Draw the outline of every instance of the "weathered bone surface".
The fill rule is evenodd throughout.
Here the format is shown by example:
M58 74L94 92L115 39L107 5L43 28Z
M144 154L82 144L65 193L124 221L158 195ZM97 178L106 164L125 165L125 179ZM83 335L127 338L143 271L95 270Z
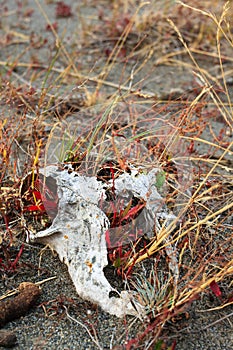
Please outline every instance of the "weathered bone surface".
M111 181L107 184L97 180L95 176L89 177L80 175L75 172L70 173L66 170L60 170L55 166L49 166L40 171L45 177L49 176L56 180L59 201L57 214L49 228L43 231L30 235L30 240L47 244L58 253L60 259L68 266L68 270L79 295L83 298L99 305L103 310L122 318L125 314L135 315L141 318L144 314L143 307L135 301L134 295L130 292L124 291L118 294L119 297L111 296L117 293L110 293L115 290L106 279L103 270L108 263L107 258L107 249L105 237L105 233L109 228L109 221L103 210L100 209L99 203L106 199L106 190L113 185ZM164 208L163 201L156 189L155 180L157 170L155 168L147 174L140 173L137 169L133 169L130 174L125 172L114 180L114 187L116 194L126 198L126 202L128 202L128 198L134 196L145 201L146 205L142 212L136 220L139 220L144 229L143 233L149 236L158 218L166 216L169 219L174 219L173 215L169 215Z

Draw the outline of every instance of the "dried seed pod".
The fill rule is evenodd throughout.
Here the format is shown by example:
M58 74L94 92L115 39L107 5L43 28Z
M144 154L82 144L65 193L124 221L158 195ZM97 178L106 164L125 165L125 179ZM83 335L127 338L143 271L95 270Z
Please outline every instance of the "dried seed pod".
M0 302L0 327L1 327L8 322L25 315L28 311L36 302L41 293L40 288L36 285L30 282L24 282L19 285L19 294L13 298L8 299Z

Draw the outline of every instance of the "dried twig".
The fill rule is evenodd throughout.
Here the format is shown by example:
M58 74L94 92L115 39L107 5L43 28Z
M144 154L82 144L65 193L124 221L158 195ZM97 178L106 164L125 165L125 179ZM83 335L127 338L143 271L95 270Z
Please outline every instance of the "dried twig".
M74 318L69 314L65 305L63 305L64 308L67 316L70 320L76 323L85 329L93 342L95 343L98 348L98 349L103 350L103 349L99 343L96 332L94 332L95 334L94 338L91 333L87 327L83 323L78 320Z

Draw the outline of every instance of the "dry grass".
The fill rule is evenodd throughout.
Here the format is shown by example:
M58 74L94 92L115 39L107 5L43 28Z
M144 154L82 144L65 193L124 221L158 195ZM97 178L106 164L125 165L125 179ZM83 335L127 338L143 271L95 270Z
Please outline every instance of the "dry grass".
M85 18L80 4L78 11L81 25L78 52L69 47L53 26L43 7L36 1L41 15L52 30L55 45L48 64L31 54L29 61L23 59L25 53L43 44L18 33L6 33L5 46L13 45L13 41L27 43L17 56L8 56L8 61L1 61L1 97L0 142L1 184L0 205L1 217L1 243L3 248L0 262L5 270L6 247L18 240L16 232L22 223L22 215L19 194L19 184L24 175L42 165L49 151L45 148L55 140L54 127L63 135L65 126L75 138L74 129L79 131L73 154L77 158L82 152L85 171L90 168L95 175L100 163L113 157L123 168L130 162L147 168L159 164L166 174L166 204L176 212L178 218L168 226L164 222L146 248L136 252L132 250L122 269L125 273L131 266L151 261L162 261L162 266L156 263L150 264L149 274L140 274L131 286L139 292L138 296L147 306L150 323L142 325L142 331L138 338L128 341L127 349L147 345L147 350L158 340L165 323L186 309L187 305L204 293L214 292L217 302L213 309L222 309L232 303L232 219L233 215L232 180L232 142L229 137L232 132L233 120L231 82L231 52L233 45L231 15L233 9L231 2L213 1L190 1L186 2L164 1L164 6L157 9L157 1L141 3L126 1L99 2L99 12ZM194 82L192 89L179 91L171 89L162 93L148 89L147 79L155 74L159 68L168 66L185 72L193 72ZM163 258L165 249L169 243L176 247L180 271L178 280L174 281ZM191 181L187 184L180 182L179 175L183 175L191 171ZM215 121L222 123L221 131L212 127ZM88 158L91 151L97 155L94 162ZM167 270L161 273L164 263ZM112 10L105 12L105 5ZM208 139L203 136L207 129ZM89 62L84 61L89 53Z

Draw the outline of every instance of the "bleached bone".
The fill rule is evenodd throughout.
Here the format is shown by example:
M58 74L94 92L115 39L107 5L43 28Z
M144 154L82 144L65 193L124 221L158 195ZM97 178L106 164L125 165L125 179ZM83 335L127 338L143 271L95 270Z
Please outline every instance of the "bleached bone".
M107 184L97 180L95 176L89 177L80 175L75 172L70 173L66 170L60 170L55 166L48 166L39 172L46 177L51 176L56 182L59 201L57 214L49 228L34 234L30 233L30 240L50 245L51 249L56 251L61 261L67 265L69 273L79 295L83 298L97 304L105 311L116 316L121 317L127 314L134 315L141 318L144 314L143 306L136 302L132 292L123 291L119 293L110 285L105 276L103 270L108 263L107 258L107 249L105 235L110 226L109 220L102 209L98 205L106 199L106 190L114 186L111 180ZM140 173L137 169L132 169L131 174L125 172L114 180L115 193L125 199L127 204L130 197L134 196L145 201L147 205L137 219L141 222L144 230L142 233L150 235L158 216L162 217L166 214L169 220L173 220L174 216L165 211L162 198L157 191L155 184L157 170L155 168L147 174ZM116 297L116 292L119 297Z

